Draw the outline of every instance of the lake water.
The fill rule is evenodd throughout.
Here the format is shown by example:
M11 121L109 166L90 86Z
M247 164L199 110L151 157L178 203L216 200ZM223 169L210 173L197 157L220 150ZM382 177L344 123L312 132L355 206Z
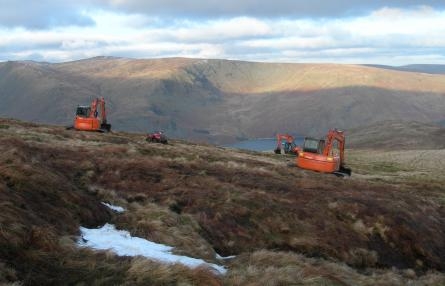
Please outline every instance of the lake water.
M252 139L239 142L226 146L228 147L247 150L263 152L266 151L271 151L271 152L276 148L276 144L277 144L276 138L263 138L259 139ZM301 146L303 142L304 138L302 137L296 137L295 140L296 145L297 145Z

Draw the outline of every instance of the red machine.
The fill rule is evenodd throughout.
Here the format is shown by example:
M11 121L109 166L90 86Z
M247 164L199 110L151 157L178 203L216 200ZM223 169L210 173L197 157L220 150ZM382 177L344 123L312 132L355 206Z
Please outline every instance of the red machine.
M161 131L154 131L156 132L149 133L147 134L146 141L151 142L158 143L167 144L168 142L166 135Z
M277 154L281 154L282 146L284 141L284 153L287 154L292 154L297 155L300 150L300 148L295 144L293 136L292 136L288 134L277 134L277 145L274 151L276 155Z
M92 101L91 106L78 106L76 112L76 116L74 122L74 129L84 131L90 131L109 132L111 128L111 124L108 124L107 121L106 116L105 101L103 97L97 98ZM100 117L99 114L98 107L100 111Z
M297 167L327 173L333 173L340 176L351 175L351 169L345 167L344 151L345 145L345 137L343 132L336 129L329 131L325 139L305 138L302 150L299 154L296 160Z

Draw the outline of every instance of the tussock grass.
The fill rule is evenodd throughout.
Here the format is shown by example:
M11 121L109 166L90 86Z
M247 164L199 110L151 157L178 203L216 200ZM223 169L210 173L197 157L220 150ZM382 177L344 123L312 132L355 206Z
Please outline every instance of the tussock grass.
M343 179L288 167L286 159L252 152L240 152L174 140L171 145L145 143L143 135L118 133L108 134L67 131L57 127L41 127L13 121L0 121L11 128L0 130L0 258L0 283L44 284L125 285L143 284L162 285L285 285L295 283L311 285L403 285L409 282L414 285L440 285L444 273L428 271L443 271L445 258L445 210L437 197L444 189L440 180L414 182L400 177L402 170L388 171L399 185L385 181L363 179L359 176ZM229 263L228 277L219 277L208 269L189 269L179 265L164 265L139 258L117 257L111 253L80 250L73 245L80 226L96 227L110 221L135 235L173 246L176 252L215 262L215 251L224 256L235 254L240 256ZM124 207L126 212L118 214L101 205L103 201ZM31 134L45 140L28 140ZM356 154L357 162L364 159Z
M129 230L132 235L145 238L155 242L173 246L175 247L175 253L199 258L203 258L209 261L215 261L215 253L211 245L204 239L200 235L201 229L199 225L193 217L187 214L177 214L166 207L162 207L154 203L142 202L134 202L128 205L128 210L124 213L117 216L114 220L117 226Z
M203 267L199 267L194 269L190 269L185 266L179 264L169 265L161 264L142 258L136 258L131 261L131 266L128 271L128 278L127 282L129 286L133 283L139 285L191 285L199 285L218 286L223 285L220 277L219 277L210 269Z
M18 279L17 274L15 269L9 266L5 265L5 263L0 263L0 283L3 285L19 285L19 283L17 282L10 282L13 281L18 281Z
M385 271L370 268L364 272L360 272L344 264L320 259L308 258L297 254L286 252L275 252L262 250L247 254L243 254L232 262L230 271L225 278L226 285L339 285L442 285L445 281L445 277L439 273L430 273L417 277L414 271L410 270L401 271L396 269Z
M151 156L150 164L139 162L145 166L132 165L132 179L142 178L146 186L138 185L132 180L125 188L121 181L114 183L105 179L100 182L113 189L124 188L128 191L146 194L145 199L171 207L173 202L173 208L192 214L202 227L205 236L221 253L230 254L254 247L280 247L284 249L290 248L310 255L331 256L343 259L350 264L362 267L385 264L384 260L378 255L380 244L392 244L385 236L385 231L373 231L374 227L368 232L353 230L356 218L371 212L376 203L366 207L368 197L386 195L381 193L378 188L366 186L367 194L355 194L350 202L345 201L339 208L325 212L320 210L320 202L332 203L311 190L318 190L325 194L341 198L343 192L333 192L331 187L325 183L319 183L308 177L290 184L289 177L300 178L307 175L293 170L280 169L275 173L262 172L261 167L246 167L248 160L242 163L231 162L226 159L215 163L201 159L207 150L203 148L204 152L199 151L199 155L189 155L190 159L181 156L179 160L173 162ZM341 233L350 241L356 241L354 246L342 245L339 252L337 243L335 247L323 237L324 233L337 229L334 233L338 233L338 226L342 227ZM344 185L349 197L351 190L364 188L360 184L350 183L329 178L333 184ZM328 227L321 217L330 217L334 224ZM393 216L395 212L388 206L384 206L384 213ZM374 240L375 249L368 250L368 240ZM302 204L306 207L301 211L294 208L293 204ZM369 225L379 225L370 217L365 218ZM314 235L315 227L325 227L324 231ZM298 237L307 237L302 241L291 236L298 229ZM381 224L380 230L393 231L385 224ZM295 219L289 219L289 213L295 213ZM351 209L356 211L349 216ZM416 264L412 259L411 266ZM314 214L320 214L320 219ZM104 178L110 177L105 173ZM408 208L405 204L402 209Z

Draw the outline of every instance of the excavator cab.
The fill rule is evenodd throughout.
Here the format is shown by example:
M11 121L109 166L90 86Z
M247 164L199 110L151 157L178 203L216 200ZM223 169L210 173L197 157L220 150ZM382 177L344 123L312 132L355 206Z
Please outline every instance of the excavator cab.
M91 109L91 107L87 106L78 106L76 110L76 116L83 117L90 117Z
M307 152L319 154L322 154L325 144L325 140L316 139L314 138L306 137L303 144L303 152Z

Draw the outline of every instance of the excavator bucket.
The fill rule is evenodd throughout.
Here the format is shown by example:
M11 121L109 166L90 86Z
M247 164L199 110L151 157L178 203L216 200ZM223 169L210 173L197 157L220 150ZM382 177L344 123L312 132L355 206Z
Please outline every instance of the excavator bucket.
M340 177L351 176L352 172L353 171L349 168L342 166L341 166L339 170L335 172L332 173L335 174L335 175Z
M106 123L102 123L101 126L100 131L105 132L110 132L111 130L111 124Z

